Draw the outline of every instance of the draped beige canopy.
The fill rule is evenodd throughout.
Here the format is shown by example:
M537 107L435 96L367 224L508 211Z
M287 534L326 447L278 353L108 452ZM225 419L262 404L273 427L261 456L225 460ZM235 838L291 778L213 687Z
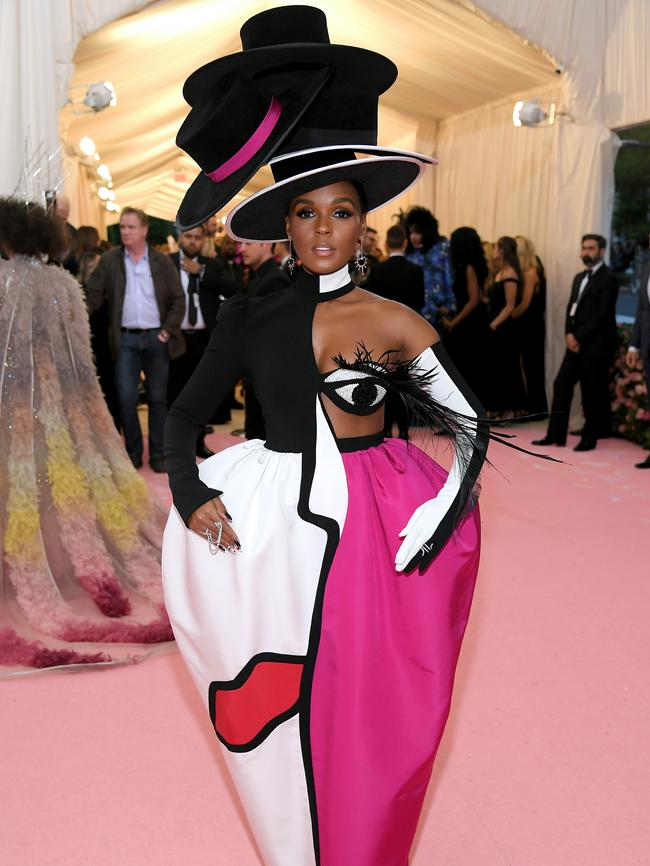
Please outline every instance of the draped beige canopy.
M373 224L383 232L397 208L416 201L433 208L447 234L459 225L473 225L485 239L520 233L532 238L547 267L550 294L547 313L549 373L556 369L562 347L563 315L570 278L579 265L576 248L583 231L609 232L614 194L613 169L619 142L614 129L650 120L650 4L647 0L319 0L311 1L327 13L331 40L368 47L387 54L399 65L399 79L380 101L379 144L435 152L441 163L401 199L373 215ZM12 192L24 160L26 134L53 154L60 139L65 153L66 190L73 201L72 222L101 224L107 215L97 196L96 164L84 165L77 151L81 136L91 136L112 176L117 203L142 207L153 215L172 218L185 189L199 169L173 143L187 109L181 95L182 82L193 69L215 57L240 49L238 30L244 19L272 4L239 0L110 0L4 0L0 6L0 63L6 103L0 133L0 193ZM100 114L77 116L65 99L82 97L85 84L108 79L116 86L118 105ZM532 129L512 127L513 101L535 97L559 112L555 125ZM263 169L244 194L269 181Z
M181 196L198 170L192 160L176 148L173 138L189 109L181 95L182 82L195 68L219 56L240 50L239 29L245 19L270 5L262 2L216 2L212 0L170 0L145 6L140 12L114 21L86 38L77 46L73 86L108 79L116 86L118 105L96 116L74 116L69 108L61 113L62 136L72 150L84 135L91 135L113 176L118 203L138 206L157 216L173 219ZM434 122L501 97L553 81L553 64L537 49L452 0L371 0L331 0L317 4L327 13L331 42L351 43L376 50L394 59L399 69L399 80L381 99L379 139L383 145L434 148ZM262 172L245 191L253 191L269 179Z

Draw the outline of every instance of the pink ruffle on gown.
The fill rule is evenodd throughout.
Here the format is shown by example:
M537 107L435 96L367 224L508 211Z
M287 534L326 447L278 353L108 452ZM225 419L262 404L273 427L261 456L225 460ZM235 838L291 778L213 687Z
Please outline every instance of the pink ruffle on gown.
M133 468L100 391L91 354L88 320L80 286L64 271L35 259L18 258L0 262L0 534L2 549L0 572L0 677L50 668L131 663L147 656L155 645L173 640L163 603L159 568L163 510L151 497L143 479Z

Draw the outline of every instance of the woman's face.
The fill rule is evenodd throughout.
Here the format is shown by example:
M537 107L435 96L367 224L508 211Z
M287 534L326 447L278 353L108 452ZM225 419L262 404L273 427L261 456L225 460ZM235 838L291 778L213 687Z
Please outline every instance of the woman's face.
M503 251L499 244L495 244L493 248L494 262L495 266L499 269L503 267L504 263Z
M422 234L417 228L413 227L409 229L409 239L411 244L415 249L419 249L422 245Z
M291 201L286 222L287 233L293 244L296 256L308 271L315 274L328 274L338 270L354 257L366 228L365 214L362 213L358 194L351 182L343 181L299 195Z

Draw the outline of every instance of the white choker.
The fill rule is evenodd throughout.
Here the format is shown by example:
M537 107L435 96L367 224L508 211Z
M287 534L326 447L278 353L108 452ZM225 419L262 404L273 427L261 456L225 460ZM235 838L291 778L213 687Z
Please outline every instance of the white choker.
M319 293L322 294L335 291L348 285L351 281L347 263L341 268L332 274L319 275Z

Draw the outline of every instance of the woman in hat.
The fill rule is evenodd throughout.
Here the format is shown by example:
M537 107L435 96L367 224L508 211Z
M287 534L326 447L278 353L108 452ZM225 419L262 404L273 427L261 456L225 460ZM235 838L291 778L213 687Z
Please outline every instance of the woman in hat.
M353 286L347 265L351 258L363 269L362 243L368 212L387 203L414 183L431 159L422 155L389 152L365 142L366 159L357 159L349 145L356 132L340 130L341 145L304 148L310 135L328 122L318 115L317 102L290 134L304 145L272 159L275 183L244 200L229 216L226 229L236 240L289 241L302 266L292 287L265 297L226 300L202 362L169 413L164 448L174 501L162 546L165 598L179 648L204 700L267 866L405 866L450 703L454 672L468 616L479 561L479 516L474 493L490 435L481 408L454 369L432 326L410 309ZM252 382L264 412L268 438L230 447L197 466L193 455L196 435L242 374ZM455 447L449 474L414 444L383 437L383 407L389 391L403 401L415 423L449 434ZM201 204L191 195L182 208L183 219L202 219ZM322 104L334 104L336 68L322 94ZM209 199L210 191L201 179L196 186Z

